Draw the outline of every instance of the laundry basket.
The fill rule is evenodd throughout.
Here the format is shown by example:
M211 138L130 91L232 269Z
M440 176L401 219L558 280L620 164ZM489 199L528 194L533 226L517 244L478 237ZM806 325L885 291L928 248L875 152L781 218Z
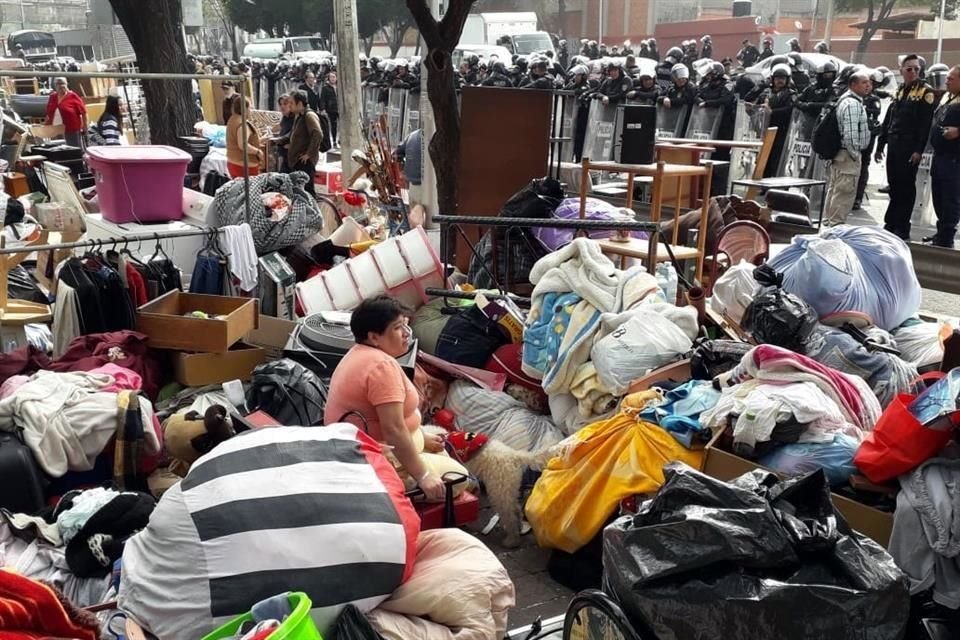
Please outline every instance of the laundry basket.
M293 612L275 631L268 636L268 640L323 640L310 615L312 604L311 599L303 592L291 592L289 598ZM234 637L243 623L254 618L250 612L234 619L218 629L205 636L201 640L223 640Z

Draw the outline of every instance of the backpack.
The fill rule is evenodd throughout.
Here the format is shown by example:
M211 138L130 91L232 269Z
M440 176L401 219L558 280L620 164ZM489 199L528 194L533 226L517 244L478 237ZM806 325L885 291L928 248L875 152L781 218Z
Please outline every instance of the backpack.
M819 119L814 129L812 137L812 150L824 160L833 160L842 148L842 138L836 113L836 109L839 104L839 100L836 104L824 106Z

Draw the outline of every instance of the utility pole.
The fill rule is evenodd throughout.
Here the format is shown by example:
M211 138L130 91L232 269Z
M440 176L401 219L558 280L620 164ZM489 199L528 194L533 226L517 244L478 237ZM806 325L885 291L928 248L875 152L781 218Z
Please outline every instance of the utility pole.
M334 0L335 24L337 40L337 62L339 86L337 93L340 113L346 116L340 119L341 164L344 181L357 169L351 157L352 150L365 148L360 127L360 120L362 112L361 89L359 70L359 40L357 28L357 17L356 0Z
M419 204L423 206L426 212L425 226L433 229L432 216L438 212L438 202L436 174L428 147L430 141L436 132L436 125L431 102L428 97L427 80L427 69L421 69L421 89L419 95L419 105L421 136L421 167L422 171L421 184L418 189L411 188L411 204L415 204L413 196L415 192ZM441 16L440 0L431 0L431 12L439 20ZM422 44L423 60L429 52L421 34L419 39Z
M826 0L827 8L825 27L824 36L824 40L828 46L831 46L832 32L832 27L834 16L834 0Z
M942 61L943 27L945 19L946 4L946 0L941 0L940 7L940 12L938 25L937 48L936 52L935 63L941 63Z

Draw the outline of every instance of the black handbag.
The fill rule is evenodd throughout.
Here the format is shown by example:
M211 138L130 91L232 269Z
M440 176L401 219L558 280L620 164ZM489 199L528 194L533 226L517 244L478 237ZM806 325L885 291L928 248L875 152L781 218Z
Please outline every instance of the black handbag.
M45 506L44 493L45 479L30 448L23 442L18 433L0 432L0 507L14 513L34 514Z

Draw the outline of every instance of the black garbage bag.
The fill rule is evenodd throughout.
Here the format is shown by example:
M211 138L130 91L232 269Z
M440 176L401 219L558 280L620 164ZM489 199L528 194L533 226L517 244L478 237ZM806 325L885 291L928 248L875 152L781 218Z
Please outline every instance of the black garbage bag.
M330 640L383 640L382 636L374 629L372 625L362 612L355 606L351 604L346 606L339 615L333 628L328 635Z
M852 638L863 640L900 640L911 612L907 580L889 555L878 544L852 531L830 502L829 486L822 471L784 482L771 473L757 470L725 484L677 462L665 468L665 484L637 515L620 518L604 530L604 588L645 635L658 640L684 640L707 636L753 640L812 640Z
M740 341L720 339L716 340L702 340L695 345L691 359L691 372L694 379L703 380L711 380L739 365L744 355L752 349L753 345Z
M252 411L261 410L275 418L282 424L288 426L309 426L322 424L327 396L327 389L322 380L314 373L302 365L290 359L285 358L257 366L252 374L251 383L246 396L247 407Z
M800 298L781 289L782 275L775 272L768 265L762 265L754 271L755 280L766 287L757 293L745 312L741 322L742 327L754 337L757 343L775 345L800 353L804 353L804 343L818 325L819 318L815 310Z
M42 304L46 304L50 301L40 288L36 280L26 268L22 265L17 265L13 269L9 270L7 275L8 281L8 298L28 301Z

